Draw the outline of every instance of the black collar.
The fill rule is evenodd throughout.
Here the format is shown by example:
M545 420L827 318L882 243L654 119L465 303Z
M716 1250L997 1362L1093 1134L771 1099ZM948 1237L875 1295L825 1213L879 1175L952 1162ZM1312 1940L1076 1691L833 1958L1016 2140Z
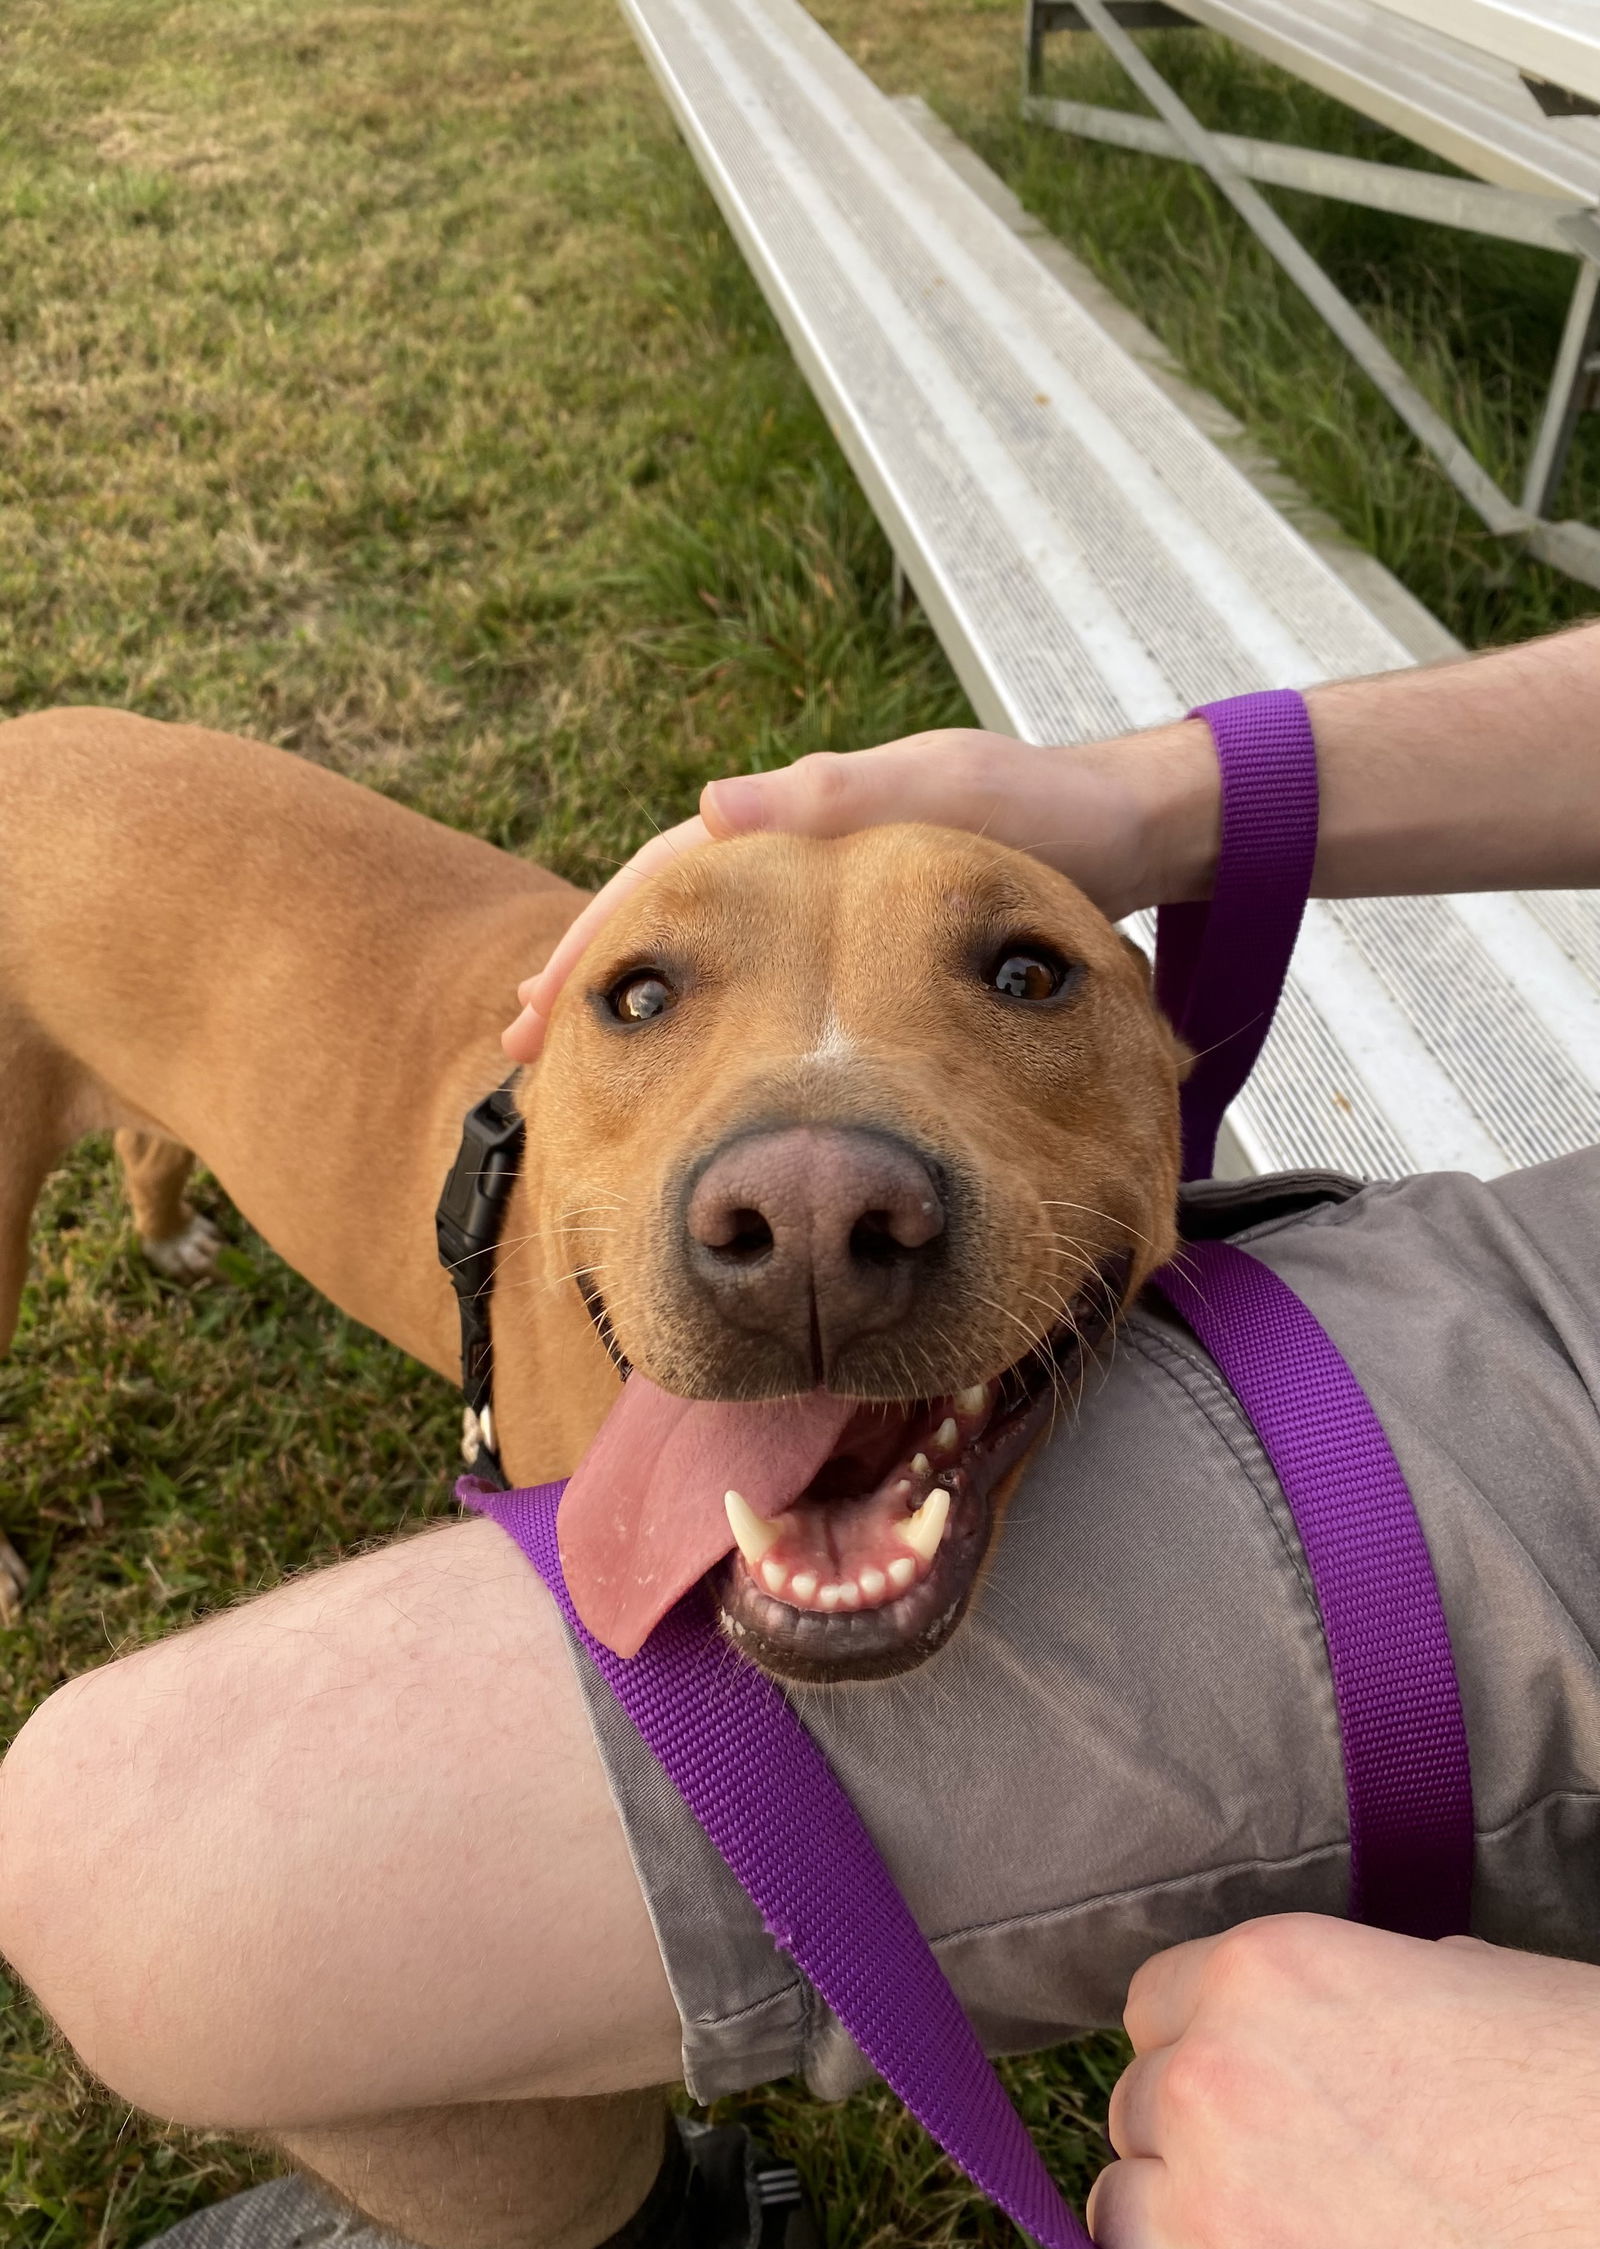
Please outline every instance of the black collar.
M465 1405L462 1452L468 1468L480 1481L499 1489L508 1488L497 1450L492 1409L493 1349L489 1315L497 1249L506 1204L519 1172L526 1134L513 1097L519 1072L515 1069L505 1081L466 1112L459 1149L444 1184L435 1215L438 1252L459 1301L462 1349L462 1383Z

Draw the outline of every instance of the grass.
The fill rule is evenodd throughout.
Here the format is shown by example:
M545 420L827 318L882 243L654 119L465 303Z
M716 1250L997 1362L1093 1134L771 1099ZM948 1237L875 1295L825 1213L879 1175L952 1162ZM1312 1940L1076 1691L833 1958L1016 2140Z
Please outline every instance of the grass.
M613 14L576 0L396 0L337 8L317 0L11 0L0 123L0 711L101 700L260 734L584 879L690 803L708 773L965 719L961 695L922 620L896 616L886 549ZM63 1677L443 1505L457 1409L448 1390L319 1302L213 1198L230 1243L224 1285L188 1298L153 1277L135 1257L103 1147L87 1147L51 1182L17 1348L0 1367L0 1517L33 1568L25 1623L0 1637L0 1743ZM1340 521L1471 643L1522 636L1596 610L1596 597L1489 542L1207 187L1184 168L1071 144L1016 121L1013 0L822 0L818 13L887 87L924 91ZM1285 197L1284 206L1432 394L1507 477L1527 438L1570 276L1560 260ZM262 2168L248 2148L156 2130L86 2083L20 1994L0 1992L0 2235L17 2249L130 2249ZM832 2248L1009 2240L881 2095L824 2110L780 2089L746 2105L830 2194ZM1153 44L1203 116L1374 156L1399 152L1331 105L1198 33ZM1009 2071L1063 2178L1081 2189L1103 2153L1097 2125L1121 2049L1108 2038ZM1081 41L1057 40L1052 83L1097 98L1132 98ZM1593 515L1600 454L1584 431L1565 502Z

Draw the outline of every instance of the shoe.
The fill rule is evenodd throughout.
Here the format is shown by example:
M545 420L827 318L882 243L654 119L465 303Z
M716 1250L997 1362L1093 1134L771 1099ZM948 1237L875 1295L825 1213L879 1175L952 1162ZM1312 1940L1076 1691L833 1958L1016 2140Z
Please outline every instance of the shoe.
M355 2214L335 2206L306 2179L289 2175L249 2189L183 2220L148 2244L146 2249L406 2249L397 2238Z
M743 2126L713 2126L680 2117L676 2124L694 2170L682 2234L686 2249L822 2249L822 2233L803 2193L797 2171L762 2147Z

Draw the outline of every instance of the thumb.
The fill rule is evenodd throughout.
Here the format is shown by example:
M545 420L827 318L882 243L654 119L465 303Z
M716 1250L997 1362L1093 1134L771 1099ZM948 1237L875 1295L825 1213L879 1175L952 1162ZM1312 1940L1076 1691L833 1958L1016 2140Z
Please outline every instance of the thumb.
M770 829L818 837L840 836L859 828L906 817L904 806L908 773L904 758L893 754L907 745L894 744L848 754L817 751L775 771L730 776L712 781L703 789L700 810L708 833L719 839Z

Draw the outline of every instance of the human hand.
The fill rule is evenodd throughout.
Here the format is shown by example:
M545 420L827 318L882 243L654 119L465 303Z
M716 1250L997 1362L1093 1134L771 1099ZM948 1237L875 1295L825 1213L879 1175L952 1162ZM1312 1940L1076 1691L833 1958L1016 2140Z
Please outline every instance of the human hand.
M520 1063L537 1058L551 1008L573 966L622 897L679 851L705 841L772 829L827 838L885 822L914 821L973 830L1032 853L1069 875L1114 919L1158 901L1205 895L1216 846L1218 787L1214 752L1203 722L1183 722L1135 736L1066 748L1039 747L979 729L939 729L848 754L816 753L771 773L735 776L707 784L698 816L650 840L597 894L566 932L543 970L519 987L522 1012L503 1037L506 1054Z
M1600 2192L1600 1970L1454 1938L1434 1944L1306 1914L1250 1922L1224 1935L1182 1945L1145 1963L1131 1984L1125 2019L1137 2056L1114 2089L1108 2130L1120 2158L1098 2178L1088 2206L1091 2231L1103 2249L1510 2249L1575 2249L1596 2239Z

